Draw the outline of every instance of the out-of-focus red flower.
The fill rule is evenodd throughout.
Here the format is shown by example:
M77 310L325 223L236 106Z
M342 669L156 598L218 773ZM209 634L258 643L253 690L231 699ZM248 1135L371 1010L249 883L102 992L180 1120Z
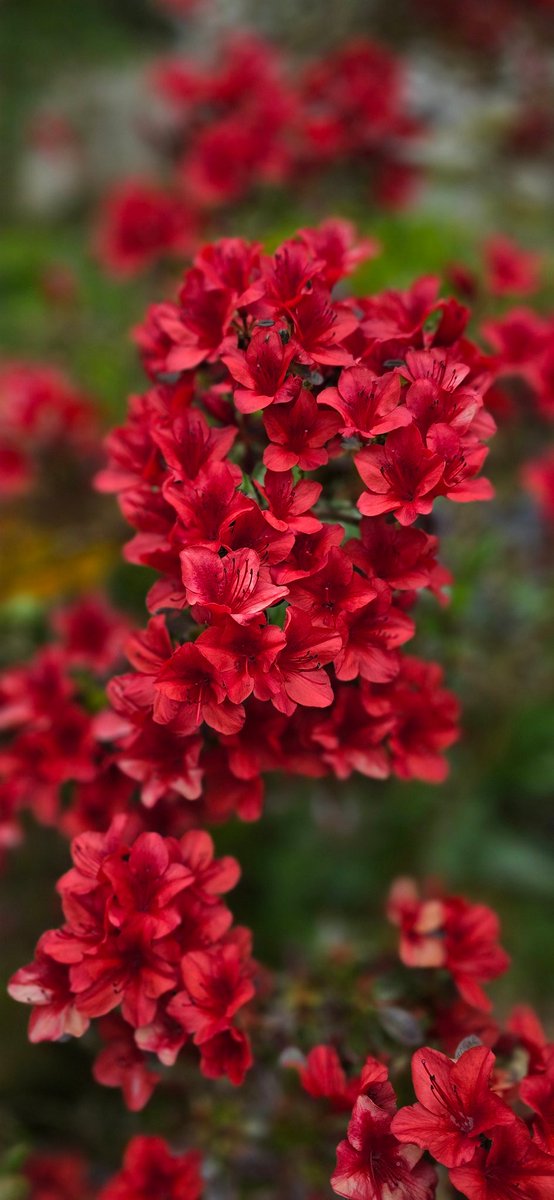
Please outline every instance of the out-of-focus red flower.
M489 239L484 248L485 268L485 287L494 295L530 295L537 291L540 284L540 275L542 260L540 255L523 250L509 238L499 235Z
M59 1152L46 1154L36 1153L28 1158L23 1169L24 1178L28 1183L30 1200L91 1200L93 1194L88 1177L89 1173L85 1160L78 1153Z
M397 880L391 890L388 906L389 919L401 928L400 956L405 965L411 967L445 967L450 973L462 998L474 1008L488 1011L492 1005L480 985L495 978L506 970L510 959L498 944L499 924L497 915L487 906L470 904L463 896L439 896L422 900L412 880Z
M17 495L29 489L42 469L41 460L44 455L67 450L79 457L81 467L88 462L92 465L99 448L99 428L98 415L90 397L81 392L61 371L49 365L22 361L10 361L0 364L0 497Z
M185 255L191 251L197 231L197 216L192 207L184 202L182 198L167 191L157 184L148 180L130 179L116 186L105 199L96 235L96 252L104 268L116 277L130 277L150 266L164 256Z
M129 1142L124 1156L122 1169L106 1185L99 1194L99 1200L199 1200L203 1190L200 1156L195 1150L173 1155L164 1139L152 1136L137 1136Z
M524 464L521 473L522 482L538 504L541 514L546 521L550 522L554 520L554 450L550 450L541 456L531 460Z

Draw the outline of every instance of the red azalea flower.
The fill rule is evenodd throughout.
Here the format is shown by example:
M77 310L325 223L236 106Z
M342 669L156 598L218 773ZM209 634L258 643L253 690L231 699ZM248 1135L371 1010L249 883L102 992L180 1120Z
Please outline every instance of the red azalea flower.
M264 453L263 460L266 466L275 472L286 471L297 465L303 470L313 470L327 463L329 456L325 446L336 434L342 425L338 414L324 412L319 409L316 401L307 389L301 388L298 397L290 403L273 408L264 414L264 423L270 442Z
M105 200L96 239L97 253L105 269L116 277L127 277L138 273L165 255L189 254L197 230L197 217L193 210L179 196L174 196L150 181L133 179L117 185Z
M192 884L194 880L193 873L180 863L171 861L167 843L159 834L152 832L139 835L130 850L118 855L111 856L102 864L103 875L110 881L113 891L113 896L107 909L108 920L116 929L132 922L153 940L167 935L177 927L180 921L178 906L174 902L181 891Z
M163 1065L168 1067L174 1065L183 1047L190 1038L181 1024L172 1017L167 1010L161 1004L155 1018L151 1024L143 1027L134 1033L134 1041L141 1051L155 1054Z
M550 450L541 456L527 462L522 469L521 474L522 482L538 505L542 516L548 522L554 521L554 450Z
M300 533L314 533L322 529L322 522L310 512L321 495L322 485L313 481L301 480L295 485L291 471L277 472L267 469L264 478L264 484L254 481L257 489L267 502L270 507L263 512L266 519L274 528L285 531L290 530Z
M394 723L389 742L394 772L401 779L417 778L432 783L441 783L447 776L449 768L443 752L459 738L459 705L453 694L442 687L443 673L439 665L404 656L399 673L390 685L390 705ZM364 704L372 712L372 702L365 693ZM380 699L378 689L374 689L374 701L379 707Z
M486 279L486 287L494 295L504 295L509 294L530 295L537 291L540 283L541 256L521 249L517 244L505 236L498 235L489 239L484 248Z
M394 724L394 718L389 714L379 717L368 715L359 689L338 684L335 688L335 702L327 719L316 727L313 735L314 739L322 748L322 758L325 764L330 767L338 779L348 779L354 769L369 778L385 779L390 773L390 760L384 741Z
M12 999L33 1006L29 1027L29 1040L34 1043L57 1040L68 1033L79 1038L90 1025L87 1016L77 1010L70 985L67 966L54 961L43 951L39 941L34 964L19 969L12 977L8 985L8 992Z
M352 311L345 306L331 305L327 289L315 287L309 294L301 297L294 309L294 337L301 351L300 359L308 364L347 365L352 364L352 355L343 344L344 340L358 328L358 320Z
M80 962L70 967L70 982L80 1014L91 1017L103 1016L120 1005L124 1019L135 1028L149 1024L154 1017L158 998L176 986L175 947L166 939L157 939L153 944L146 933L125 929L108 934L103 942L95 947L94 953L85 955Z
M375 577L385 582L392 588L403 591L428 587L440 593L440 588L450 583L452 578L447 570L437 563L438 539L418 529L388 522L385 517L371 519L364 517L360 523L360 536L349 540L345 545L344 549L359 570L370 579Z
M153 808L158 801L168 796L180 797L190 801L197 800L201 796L203 771L199 764L202 747L201 738L188 736L168 725L161 725L146 716L140 726L117 743L117 761L119 769L127 776L141 785L141 801L146 808Z
M166 359L166 370L171 372L189 370L206 360L210 361L217 355L232 318L233 298L229 290L209 288L201 271L195 267L188 271L179 294L179 305L159 305L157 316L160 328L172 345Z
M419 515L431 512L436 487L443 473L444 461L425 446L418 430L414 425L391 432L384 446L374 445L362 449L355 457L356 466L367 489L358 500L358 507L365 516L374 516L387 512L394 512L401 525L411 524Z
M340 545L344 537L344 529L340 524L325 524L317 531L297 534L293 546L286 562L276 567L273 573L276 582L287 584L295 580L308 577L326 563L332 547Z
M57 612L53 623L63 640L64 654L71 664L87 667L94 671L102 672L113 666L122 653L123 642L129 631L128 621L109 606L101 596L90 595Z
M29 1195L32 1200L91 1200L92 1194L88 1179L88 1169L84 1159L79 1154L63 1153L53 1154L33 1154L26 1160L23 1170L24 1177L30 1190Z
M489 1011L492 1003L479 985L494 979L508 969L510 958L498 944L499 921L495 912L485 906L469 904L463 897L450 897L445 900L445 944L446 966L451 973L462 998L473 1007Z
M233 1027L229 1027L213 1037L203 1042L200 1047L201 1057L201 1069L204 1076L211 1079L226 1076L233 1085L240 1086L253 1061L251 1048L247 1036L241 1031Z
M387 915L390 921L401 928L401 938L399 950L401 960L407 967L440 967L444 965L446 957L442 933L445 916L442 900L436 899L422 900L415 882L408 878L398 878L390 890L387 906Z
M261 679L262 691L267 683L266 677L278 654L286 645L285 633L277 626L254 621L247 625L239 625L231 618L201 633L196 644L200 647L204 656L222 673L227 693L231 702L240 704L252 693L257 694L258 683Z
M203 1190L203 1185L200 1170L201 1162L199 1153L192 1151L178 1155L172 1155L166 1142L161 1138L150 1136L137 1136L130 1141L125 1152L122 1170L112 1178L99 1194L99 1200L199 1200Z
M401 660L397 648L414 636L415 628L413 620L391 603L391 592L387 586L376 579L373 583L374 597L352 613L345 612L342 616L340 628L343 635L343 646L336 660L335 669L339 680L352 680L360 675L363 679L377 683L384 683L393 679L400 669Z
M295 240L288 240L282 244L273 256L262 260L263 281L264 285L263 296L271 308L288 315L298 306L302 297L308 295L320 273L322 265L317 256L310 252L308 248Z
M237 1012L254 996L254 989L250 973L237 946L230 943L209 951L188 953L181 961L181 971L184 987L171 1000L168 1006L168 1013L182 1025L186 1032L193 1035L195 1044L200 1044L211 1039L228 1028Z
M529 1056L529 1072L542 1071L549 1060L551 1047L547 1039L543 1026L533 1008L529 1005L521 1004L514 1007L506 1024L506 1029L509 1035L513 1035L519 1044L523 1045Z
M490 1149L476 1150L474 1159L469 1163L451 1170L449 1174L453 1186L470 1200L517 1200L551 1200L554 1196L554 1156L547 1154L532 1140L524 1123L514 1118L510 1125L495 1129Z
M327 625L335 625L343 614L356 612L365 607L369 601L374 599L376 594L375 588L354 571L353 565L342 549L332 547L325 565L306 578L292 583L289 588L289 596L290 602L308 613L313 619Z
M229 550L255 551L264 567L272 568L288 558L294 543L294 533L290 531L282 532L273 527L267 519L265 514L254 501L248 500L247 505L235 515L230 512L221 527L220 534L223 547ZM273 577L272 569L269 576Z
M331 1179L331 1185L336 1194L352 1200L400 1200L432 1200L436 1186L436 1173L431 1165L421 1161L422 1153L415 1145L405 1146L399 1143L391 1130L391 1115L366 1096L360 1096L355 1104L346 1139L337 1147L337 1165Z
M296 389L297 381L285 379L295 353L295 346L284 326L281 330L274 328L255 330L245 353L233 348L222 357L232 376L242 386L234 389L234 401L239 412L250 413L267 407L271 404L287 402Z
M337 1052L333 1046L319 1045L310 1050L304 1065L299 1066L299 1076L301 1084L305 1091L313 1097L326 1099L334 1111L349 1111L358 1094L357 1080L348 1082Z
M427 1048L416 1051L412 1060L412 1076L418 1103L400 1110L393 1120L392 1129L401 1142L414 1143L427 1150L440 1162L449 1167L461 1166L472 1159L483 1135L488 1136L498 1125L512 1125L515 1119L513 1112L490 1088L490 1079L495 1060L491 1051L487 1047L475 1046L463 1052L455 1062L439 1051Z
M112 1014L100 1022L100 1031L107 1045L96 1057L93 1067L93 1074L95 1081L110 1088L121 1088L126 1107L132 1112L141 1112L151 1097L160 1077L150 1070L141 1049L136 1044L132 1029L117 1015Z
M298 1067L300 1081L305 1091L313 1097L326 1099L334 1111L350 1111L354 1102L361 1093L369 1096L375 1104L387 1111L395 1112L396 1106L394 1092L389 1081L386 1067L371 1056L367 1059L360 1075L348 1081L336 1050L333 1046L321 1044L315 1047L310 1051L304 1064Z
M261 246L257 243L251 243L239 238L220 238L217 242L202 246L194 260L194 265L202 271L208 283L213 287L226 289L234 294L236 307L246 306L261 298L264 292L263 282L260 277L260 256Z
M534 1136L547 1153L554 1154L554 1052L551 1048L546 1061L544 1073L535 1075L529 1074L521 1083L519 1089L520 1099L537 1114L534 1120Z
M234 733L241 727L244 719L244 711L241 706L233 704L227 699L225 687L217 670L201 652L195 643L186 643L177 649L158 675L155 685L156 696L153 719L163 723L177 718L181 729L192 731L203 721L221 733Z
M260 698L270 698L278 710L290 716L298 705L320 708L332 703L333 693L329 677L322 667L335 658L340 649L342 642L341 635L323 626L314 625L310 617L301 609L290 606L287 610L284 629L287 644L279 653L274 665L270 671L268 684L263 695L260 681Z
M187 408L172 417L167 424L160 420L152 427L152 438L161 451L167 465L178 480L195 480L203 471L207 471L214 463L218 463L226 458L237 436L237 429L230 425L218 429L208 425L203 415L195 409Z
M219 620L227 614L239 624L245 624L268 608L279 603L288 593L287 587L273 585L267 570L254 550L242 549L228 553L223 558L213 551L202 547L192 547L181 552L182 579L185 585L188 604L201 615L214 621Z
M357 366L342 371L336 388L326 388L318 395L318 403L330 406L339 413L343 421L341 432L348 437L358 434L365 438L372 438L411 423L412 417L408 408L400 405L401 393L401 380L397 374L389 374L379 378L367 367Z
M193 482L176 483L172 477L164 486L164 497L178 516L179 523L174 530L173 539L178 547L200 545L218 551L223 543L222 530L224 523L228 524L250 507L249 499L237 490L241 480L235 468L226 462L210 465L209 470L202 471ZM165 566L162 558L161 567Z
M332 218L322 222L318 227L300 230L299 236L315 259L326 264L323 277L326 284L330 288L343 277L350 274L363 262L380 254L382 248L375 239L358 237L355 228L351 222L337 218Z

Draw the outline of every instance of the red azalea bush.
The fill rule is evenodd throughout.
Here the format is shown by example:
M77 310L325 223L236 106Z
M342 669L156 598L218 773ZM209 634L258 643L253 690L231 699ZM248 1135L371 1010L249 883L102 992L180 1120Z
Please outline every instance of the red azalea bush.
M54 644L0 678L0 779L4 846L15 840L22 808L72 836L72 866L58 882L64 924L41 935L33 962L13 975L9 994L32 1007L29 1036L35 1042L85 1036L95 1047L94 1078L107 1087L121 1088L128 1109L142 1110L166 1071L199 1061L201 1075L240 1084L261 1061L297 1066L302 1090L329 1110L325 1147L339 1140L338 1114L353 1110L331 1182L336 1193L354 1200L431 1199L439 1174L470 1200L503 1200L512 1184L520 1200L553 1195L551 1048L533 1015L518 1013L502 1030L482 987L508 967L495 913L460 896L419 891L407 880L397 882L388 901L389 920L400 930L399 955L370 957L346 946L337 983L329 985L329 962L321 1001L312 1001L322 1040L305 1056L290 1036L305 1044L303 990L264 974L253 960L250 932L237 924L222 897L239 879L236 859L216 856L205 822L259 817L266 772L345 779L351 774L441 782L447 773L444 751L458 737L458 703L443 686L440 666L402 653L416 629L411 612L423 588L439 597L451 578L438 561L438 541L427 523L436 501L488 499L493 489L481 473L495 425L488 407L508 357L485 354L465 333L470 312L456 300L440 298L436 279L424 277L408 289L358 298L333 290L372 250L345 221L300 231L271 255L241 239L225 239L200 249L175 299L153 305L135 335L149 379L148 391L131 399L126 423L107 438L108 461L97 477L99 490L117 493L122 513L135 531L124 557L154 571L147 628L138 631L96 597L53 614ZM145 1195L195 1200L202 1189L196 1155L174 1158L157 1138L132 1141L121 1171L100 1194L103 1200ZM396 1093L408 1101L408 1046L417 1103L397 1106ZM543 345L532 375L534 387L549 353ZM123 647L132 669L119 674Z

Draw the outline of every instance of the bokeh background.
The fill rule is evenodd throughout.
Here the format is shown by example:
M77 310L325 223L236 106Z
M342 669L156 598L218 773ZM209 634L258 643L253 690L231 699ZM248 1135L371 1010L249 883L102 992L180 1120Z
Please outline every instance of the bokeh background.
M548 3L469 4L355 0L279 0L207 0L184 18L172 17L151 0L4 0L1 10L3 184L0 193L1 358L43 361L63 367L96 404L105 428L122 418L128 394L142 383L129 332L149 303L166 295L176 271L166 266L117 283L103 270L91 248L95 214L106 189L124 175L160 170L160 151L151 128L155 103L147 81L152 62L166 54L217 55L220 36L246 26L272 39L293 64L333 49L349 35L378 38L404 58L410 109L427 127L410 151L417 185L406 207L392 210L376 203L354 171L343 170L306 194L262 187L212 217L211 232L254 236L272 246L299 226L333 213L349 217L383 244L383 255L358 271L358 290L403 286L422 273L446 274L454 261L480 273L485 239L500 230L544 257L538 311L552 312L554 137L552 127L554 17ZM554 1020L552 989L554 722L554 620L553 529L520 483L521 465L554 438L554 428L526 406L502 420L487 469L498 490L493 503L440 508L437 519L444 561L456 577L450 605L441 609L430 596L421 600L415 652L439 659L463 705L463 738L451 755L451 777L441 786L397 782L273 783L262 823L217 829L218 850L235 853L245 867L234 910L253 927L258 957L278 967L352 932L377 938L387 886L398 873L440 876L453 889L498 907L514 968L493 990L502 1010L518 999L536 1003L547 1023ZM111 499L93 495L70 463L49 460L34 491L1 506L0 622L2 663L21 661L44 639L47 609L60 599L102 584L120 606L141 617L147 572L123 566L118 553L125 533ZM25 1011L1 996L0 1117L7 1132L3 1141L46 1138L61 1125L89 1143L108 1137L120 1100L110 1093L94 1105L86 1057L79 1047L27 1047ZM57 924L53 882L67 864L67 845L53 832L29 828L26 844L5 856L0 884L2 977L29 957L47 918ZM137 1118L119 1116L129 1134Z

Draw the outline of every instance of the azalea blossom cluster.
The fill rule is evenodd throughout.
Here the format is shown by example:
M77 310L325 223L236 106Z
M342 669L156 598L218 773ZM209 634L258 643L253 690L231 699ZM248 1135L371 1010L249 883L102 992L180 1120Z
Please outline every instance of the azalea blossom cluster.
M408 197L418 173L409 160L411 146L423 125L410 114L402 64L390 51L363 38L343 45L329 55L299 67L289 65L271 43L251 34L231 37L219 47L212 64L179 56L156 64L150 72L151 84L165 115L154 123L150 136L159 147L167 164L171 187L152 179L130 178L119 182L106 198L97 233L97 250L106 268L114 275L131 275L165 255L183 255L198 241L198 230L215 209L245 201L263 187L305 187L331 169L356 170L383 206L398 203Z
M248 1036L237 1024L237 1014L254 995L253 968L248 930L232 925L232 914L221 898L239 879L239 866L233 858L214 858L213 841L205 831L190 831L180 839L140 830L140 825L122 813L105 833L80 834L72 843L73 867L57 883L65 920L64 926L41 935L34 962L15 973L8 988L12 998L33 1006L28 1033L32 1042L53 1041L65 1036L82 1037L93 1019L110 1017L100 1024L105 1046L94 1063L96 1081L111 1087L121 1087L128 1107L136 1112L147 1102L159 1078L146 1063L145 1051L157 1056L162 1065L172 1066L186 1044L199 1049L201 1070L210 1079L224 1074L235 1084L241 1083L252 1060Z
M294 1137L297 1195L322 1198L330 1175L334 1193L352 1200L383 1200L388 1194L403 1200L433 1200L438 1185L442 1197L462 1195L475 1200L546 1200L554 1190L554 1050L532 1008L520 1004L501 1022L482 987L505 972L510 960L500 944L499 918L488 906L401 878L391 888L386 911L399 939L391 954L346 944L334 950L335 977L329 976L330 961L274 981L253 1027L260 1038L259 1074L270 1070L271 1082L242 1095L242 1115L234 1135L242 1139L241 1124L251 1105L256 1105L257 1139L267 1138L267 1165L258 1144L258 1180L278 1187L282 1177L274 1152L275 1139ZM170 925L199 881L187 884L182 865L197 872L200 857L192 848L201 834L189 834L167 868L158 835L142 835L131 844L127 862L120 853L122 826L114 826L108 838L89 835L74 844L75 868L59 882L64 905L91 906L91 893L81 885L92 880L102 856L104 885L112 887L104 944L126 928L121 919L132 881L134 920L147 922L154 934L149 953L158 955L166 939L178 936L178 926L161 934L160 920ZM122 1170L98 1192L88 1185L87 1164L73 1153L51 1160L35 1154L25 1169L33 1200L93 1200L147 1200L196 1200L202 1193L199 1153L172 1154L160 1138L138 1136L127 1146ZM169 1063L184 1030L215 1019L214 1003L238 994L236 975L228 973L224 987L181 993L167 1005L173 1021L156 1022L137 1040ZM73 996L73 1017L37 986L40 947L35 966L18 972L10 988L13 996L37 1004L32 1020L34 1035L74 1025L79 998ZM205 854L203 884L217 908L223 879L230 869ZM75 977L95 975L94 996L109 995L112 981L99 979L90 945L87 966L69 966ZM136 959L134 985L127 981L120 993L121 1005L147 1004ZM137 1087L138 1067L116 1042L112 1065ZM69 929L51 936L60 971L61 946L73 944ZM200 1140L218 1179L208 1129ZM89 982L80 994L86 1010L92 995ZM94 1075L106 1083L101 1055ZM156 990L157 969L149 974L148 989ZM189 954L198 967L203 952ZM221 945L236 944L231 932ZM236 1183L242 1179L239 1154ZM229 1181L229 1162L222 1166Z
M315 776L331 772L344 780L355 770L380 779L391 773L438 782L446 773L442 752L457 737L457 705L443 687L440 667L400 653L416 629L408 610L422 587L439 594L450 578L437 561L438 539L413 523L431 512L437 496L459 501L488 498L493 489L480 473L495 426L482 401L491 378L488 360L463 333L469 312L455 301L440 299L435 278L422 278L407 292L336 301L331 289L371 251L344 221L302 231L271 255L239 239L226 239L202 249L185 275L177 301L153 305L136 336L152 384L147 394L131 399L127 423L108 437L109 463L97 478L100 490L117 492L122 512L137 532L124 551L128 560L156 569L160 577L149 592L150 623L126 648L135 672L113 679L108 690L115 716L105 729L145 753L181 762L181 794L199 796L217 810L218 795L234 796L238 813L250 819L260 812L262 773L275 769Z
M0 362L0 500L25 493L33 486L45 458L68 451L82 463L88 458L92 466L98 454L100 436L98 414L90 398L75 386L63 372L49 365L19 361Z
M524 1005L514 1010L503 1028L490 1015L491 1004L480 985L503 973L510 961L498 943L499 925L494 911L460 897L427 892L422 898L412 880L401 879L392 887L388 908L390 919L400 927L400 956L405 966L418 972L420 981L407 1007L382 1009L383 1022L400 1044L421 1043L410 1060L416 1103L399 1107L391 1078L406 1092L401 1055L389 1052L367 1057L357 1074L344 1068L355 1059L347 1037L339 1044L318 1044L295 1065L304 1091L324 1104L330 1113L352 1112L345 1138L340 1142L331 1183L336 1194L354 1200L379 1200L390 1194L402 1200L431 1200L441 1180L441 1195L450 1195L446 1181L469 1200L504 1200L512 1194L526 1200L542 1200L554 1192L554 1141L552 1135L552 1108L554 1093L554 1051L533 1011ZM462 997L457 1002L450 990L454 986ZM435 981L426 989L424 975Z

